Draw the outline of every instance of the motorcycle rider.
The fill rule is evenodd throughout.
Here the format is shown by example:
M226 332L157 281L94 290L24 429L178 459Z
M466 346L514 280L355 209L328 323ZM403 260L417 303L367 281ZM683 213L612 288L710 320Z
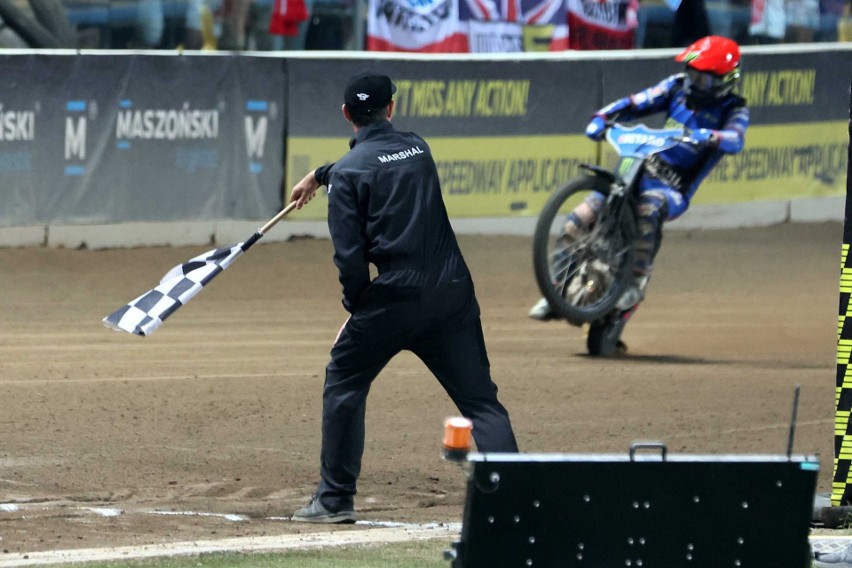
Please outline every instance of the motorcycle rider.
M707 36L690 45L675 57L675 61L685 63L685 72L669 76L656 85L607 105L595 113L585 131L586 136L597 142L605 137L607 121L629 122L653 114L666 112L666 127L682 127L691 142L683 142L650 158L641 177L638 216L639 234L636 245L632 281L616 304L616 308L623 311L632 310L642 301L661 237L661 222L675 219L684 213L699 185L725 154L735 154L743 149L749 117L746 101L735 92L741 77L739 46L734 40L718 36ZM603 195L594 193L570 214L565 226L567 238L588 231L605 199ZM543 321L559 318L543 297L529 312L529 317Z

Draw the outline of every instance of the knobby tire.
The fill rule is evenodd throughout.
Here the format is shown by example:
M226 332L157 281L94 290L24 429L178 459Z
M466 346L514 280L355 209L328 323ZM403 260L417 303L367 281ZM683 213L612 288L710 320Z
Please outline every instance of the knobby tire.
M579 198L579 194L595 191L608 196L611 182L601 177L590 175L579 175L555 192L547 201L538 218L533 239L533 256L535 277L540 290L554 312L574 325L597 321L605 317L614 307L624 289L631 274L634 254L633 247L635 232L635 221L632 212L625 211L616 219L607 218L607 207L602 210L593 225L600 229L589 232L592 237L611 230L616 232L616 239L625 244L614 269L614 278L598 299L589 303L579 305L566 300L564 286L553 282L550 249L550 241L555 238L552 232L553 223L557 216L562 216L567 213L560 210L565 202L572 198ZM580 244L576 254L588 258L595 258L595 245L590 238L585 246ZM626 209L633 206L629 203L622 203ZM617 227L609 229L612 222L618 223Z

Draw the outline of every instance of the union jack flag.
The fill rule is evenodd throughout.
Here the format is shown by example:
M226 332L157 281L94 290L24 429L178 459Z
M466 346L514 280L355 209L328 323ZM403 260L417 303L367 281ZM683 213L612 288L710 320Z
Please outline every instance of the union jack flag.
M568 33L566 4L565 0L463 0L460 4L459 12L460 22L468 24L470 32L471 51L476 51L477 35L488 34L489 24L495 36L501 36L504 40L512 33L511 28L515 27L521 50L525 48L522 41L525 28L550 28L544 48L551 51L568 49ZM503 42L495 42L495 45L507 45Z

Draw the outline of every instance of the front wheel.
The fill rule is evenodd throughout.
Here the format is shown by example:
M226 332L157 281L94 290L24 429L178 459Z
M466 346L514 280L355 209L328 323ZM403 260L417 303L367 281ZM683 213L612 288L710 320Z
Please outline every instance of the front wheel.
M624 290L631 273L634 255L632 233L627 223L633 220L632 212L625 209L630 206L623 197L609 199L610 184L607 180L591 175L580 175L555 192L546 203L538 218L533 240L534 271L539 288L553 311L559 316L576 325L601 319L613 308ZM579 225L573 221L567 225L571 214L581 219ZM595 203L594 215L589 216L589 203Z

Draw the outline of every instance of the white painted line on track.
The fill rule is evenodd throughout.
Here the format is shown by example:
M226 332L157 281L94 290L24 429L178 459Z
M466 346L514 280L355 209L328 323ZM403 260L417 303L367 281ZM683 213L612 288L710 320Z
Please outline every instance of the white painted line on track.
M222 513L224 514L216 513L210 513L186 511L151 511L150 514L168 516L191 516L214 517L221 518L228 521L237 522L248 521L250 517L243 515Z
M28 386L48 384L56 386L79 384L108 383L178 381L191 381L221 379L252 379L257 378L266 379L283 378L281 377L296 378L303 377L310 378L317 373L303 372L279 372L273 373L247 373L239 374L235 373L219 374L196 373L179 375L110 377L69 379L32 379L4 380L0 381L0 385L17 385Z
M458 537L460 525L456 524L445 525L434 523L426 525L405 524L401 527L374 528L367 530L339 530L332 532L323 532L274 536L232 538L228 539L110 548L100 548L4 554L0 559L0 568L87 562L98 562L213 553L242 552L273 552L335 546L368 545L389 544L443 538Z

